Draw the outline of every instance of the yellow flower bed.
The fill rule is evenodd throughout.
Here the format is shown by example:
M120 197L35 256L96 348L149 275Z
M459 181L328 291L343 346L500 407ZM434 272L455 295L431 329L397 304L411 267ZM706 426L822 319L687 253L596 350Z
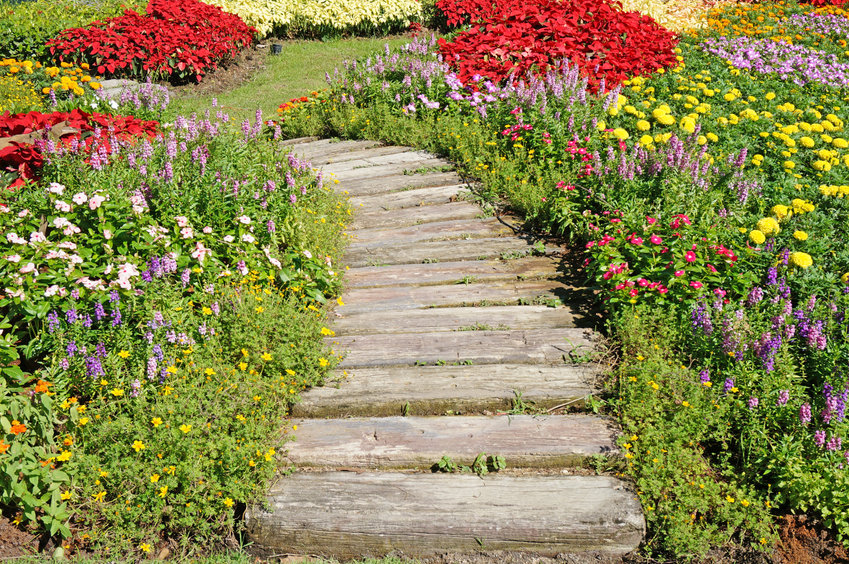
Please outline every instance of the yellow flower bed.
M43 108L43 101L36 91L35 87L32 82L21 78L11 74L0 75L0 114L8 111L12 113L18 113L22 111L29 111Z
M416 0L254 0L245 1L225 0L205 0L208 4L217 6L226 11L237 15L250 25L254 26L262 36L267 35L276 27L286 27L294 25L306 28L328 28L340 31L363 27L374 27L396 22L407 25L410 21L421 17L421 4Z
M701 28L707 26L707 16L710 11L720 5L737 3L733 0L722 0L718 2L714 2L707 0L672 0L665 2L658 0L621 0L623 11L635 11L650 16L661 25L670 30L678 32Z

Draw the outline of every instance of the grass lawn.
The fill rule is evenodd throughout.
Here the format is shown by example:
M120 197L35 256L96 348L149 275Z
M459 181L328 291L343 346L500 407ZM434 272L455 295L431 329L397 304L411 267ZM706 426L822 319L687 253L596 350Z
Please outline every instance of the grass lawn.
M238 121L255 116L256 108L261 108L267 118L276 116L276 110L283 102L326 88L325 73L333 74L334 69L342 67L343 61L359 59L383 51L385 43L394 49L410 41L408 36L399 35L386 38L365 38L359 37L335 39L324 41L291 40L282 42L283 48L281 55L269 55L266 60L266 66L244 84L236 88L217 95L195 96L188 91L177 96L170 108L177 114L186 114L196 111L201 111L210 106L213 97ZM269 46L274 41L265 41Z

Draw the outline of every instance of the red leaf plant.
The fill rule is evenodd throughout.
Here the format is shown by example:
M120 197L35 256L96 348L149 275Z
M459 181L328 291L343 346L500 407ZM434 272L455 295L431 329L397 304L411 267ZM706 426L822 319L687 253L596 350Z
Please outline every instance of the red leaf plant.
M523 76L530 71L543 73L562 59L576 65L588 78L591 89L596 90L602 77L609 88L630 76L645 75L676 64L674 49L678 41L676 35L658 24L650 17L634 12L623 12L617 0L446 0L439 0L436 5L444 12L449 23L454 25L469 21L473 27L460 33L451 41L439 39L439 49L445 60L454 67L461 81L468 82L476 75L499 83L510 75Z
M60 60L78 64L86 62L99 74L145 79L149 74L155 79L165 78L182 81L195 80L200 81L205 72L217 68L218 64L227 61L252 42L256 30L246 24L238 17L213 6L194 0L151 0L144 15L127 9L122 16L94 22L85 28L66 29L47 43L51 53L59 55Z
M6 112L0 116L0 139L10 137L48 130L63 122L76 131L61 136L58 142L70 147L75 143L84 151L91 151L94 138L90 133L96 129L109 130L111 136L120 141L130 141L142 137L151 138L157 134L159 124L155 121L146 121L130 116L89 113L76 109L69 112L55 112L47 114L35 111L21 114L12 114ZM39 143L34 144L14 142L0 150L0 172L12 173L18 176L8 188L14 189L24 184L26 180L37 179L44 162L44 157ZM107 152L111 152L108 139L105 135L97 141Z

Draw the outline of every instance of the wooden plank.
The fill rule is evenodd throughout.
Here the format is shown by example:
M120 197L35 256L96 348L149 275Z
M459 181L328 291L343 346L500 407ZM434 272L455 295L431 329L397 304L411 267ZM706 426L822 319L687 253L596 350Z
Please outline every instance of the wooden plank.
M482 219L446 221L442 222L432 222L408 227L384 229L365 229L353 231L350 235L351 242L346 249L346 253L352 249L363 247L375 248L381 246L392 246L402 243L455 239L465 239L495 237L501 237L514 234L513 230L493 217Z
M467 414L498 411L512 408L518 392L524 402L538 409L546 409L565 404L574 410L584 407L586 397L595 391L594 384L600 369L592 364L553 365L497 364L493 365L431 366L408 366L340 369L333 372L332 380L322 387L314 387L300 395L302 401L292 407L292 416L321 418L334 417L367 416L376 417L406 414L413 415Z
M344 263L352 267L365 266L375 266L385 264L415 264L440 261L477 260L496 258L505 254L524 253L529 254L534 250L528 241L513 237L487 237L471 239L459 239L444 241L405 242L383 245L352 245L345 249L343 256Z
M482 210L476 205L465 202L455 202L446 204L438 204L395 210L356 213L354 219L349 228L353 230L362 228L395 227L407 226L436 221L441 221L465 219L471 219L483 216Z
M338 368L386 366L450 363L466 364L533 363L564 363L573 358L585 357L595 349L588 330L576 328L558 328L538 330L439 332L353 335L338 335L325 340L335 351L346 354Z
M297 145L301 144L305 144L314 142L319 141L319 138L314 136L310 136L306 137L293 138L279 141L280 145L285 146Z
M423 151L409 149L402 152L392 152L388 154L371 154L367 152L360 152L361 156L358 158L336 161L322 166L322 169L327 173L339 174L344 171L348 171L356 169L364 169L379 166L397 164L409 165L406 168L414 170L419 168L419 163L423 161L429 161L438 158L434 155ZM449 162L443 161L443 166L451 166Z
M483 304L500 305L514 305L520 302L530 302L538 298L542 300L559 300L563 303L570 303L579 291L556 280L515 281L429 286L408 286L347 289L342 296L343 305L334 310L339 316L347 316L369 312L394 310L398 311L437 307L466 306Z
M266 555L285 553L326 555L341 559L383 555L397 550L409 557L427 557L449 552L477 552L482 549L526 551L542 555L594 551L610 554L624 554L636 549L646 530L639 503L623 481L608 476L524 476L490 475L483 479L470 475L383 473L325 472L297 474L280 480L267 495L267 509L257 506L249 508L245 515L251 550Z
M349 179L337 186L337 190L347 195L361 196L388 193L415 188L462 184L463 180L457 173L453 172L440 172L425 174L402 175L374 178Z
M365 417L341 419L296 419L295 441L287 444L287 458L293 465L332 468L394 469L429 469L445 455L458 464L471 465L479 453L504 456L508 468L561 468L581 465L591 455L618 455L619 451L615 443L615 425L609 420L593 415L576 414L572 415L529 415L406 417Z
M449 203L460 199L460 193L466 191L465 184L423 188L396 192L374 196L352 197L348 202L352 209L356 211L374 211L400 209L418 206Z
M571 307L524 306L507 306L436 308L412 310L371 312L354 315L343 315L333 320L332 328L337 335L378 334L383 333L485 330L532 329L572 327L583 318Z
M313 161L314 166L321 166L333 163L339 163L357 159L383 155L389 155L397 153L402 153L410 151L410 147L390 146L379 146L361 150L356 150L341 154L331 155L325 158L321 157L316 157Z
M300 158L304 158L308 160L317 157L325 158L333 155L337 155L359 150L381 146L383 143L367 140L334 140L326 139L308 143L294 145L290 147L290 151Z
M375 267L362 267L352 268L345 273L345 284L347 288L358 288L387 286L447 284L550 278L557 276L561 267L561 258L556 256L528 256L517 259L505 260L497 259L470 261L451 261L414 265L391 265ZM356 231L358 235L369 230Z
M374 179L386 176L402 175L406 172L411 172L416 170L450 166L450 163L436 157L408 163L396 163L380 165L364 165L360 167L346 170L342 170L337 173L329 171L325 174L325 178L334 178L342 182L353 179Z

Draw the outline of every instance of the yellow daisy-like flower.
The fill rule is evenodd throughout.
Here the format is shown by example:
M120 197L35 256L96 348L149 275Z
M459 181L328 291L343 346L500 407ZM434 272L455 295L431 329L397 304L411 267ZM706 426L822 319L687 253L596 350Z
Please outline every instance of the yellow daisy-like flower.
M164 498L167 494L168 490L168 486L167 485L161 487L158 494L157 495L162 498Z
M125 350L121 350L118 354L119 357L123 359L125 359L129 357L130 356L130 352Z
M272 360L272 355L266 352L267 353L263 353L261 357L263 361L268 361Z
M57 461L64 462L70 459L73 455L74 454L70 451L65 450L59 455L56 458Z
M192 429L192 425L188 424L183 424L179 426L179 429L185 434L189 433Z
M147 447L146 446L143 442L139 440L135 440L133 444L132 443L132 448L137 452L138 452L145 449Z
M151 423L155 428L163 424L163 423L162 419L158 417L154 417L153 419L152 417Z
M810 267L813 263L812 257L809 254L801 252L792 252L789 257L791 264L804 269Z
M804 241L808 239L808 235L806 232L797 230L798 231L794 231L793 236L796 239L800 241Z
M104 491L102 491L98 493L93 495L92 497L95 502L101 502L107 493Z
M142 543L139 545L139 549L145 553L149 553L151 550L151 545L147 543Z
M207 376L210 376L215 375L215 370L211 368L207 368L204 372Z
M160 477L160 475L158 474L154 474L150 476L150 479L151 483L155 483L159 481Z
M763 218L757 222L757 230L761 232L765 235L770 235L778 233L780 229L778 222L776 219L770 217L768 218Z
M72 497L72 493L73 492L65 490L67 491L63 491L60 495L60 499L64 501L68 500Z
M229 508L233 506L234 505L234 501L230 498L228 497L223 500L224 505Z
M110 392L113 396L118 397L123 396L124 394L124 390L119 388L115 388L110 391Z
M329 364L328 360L322 357L320 358L319 359L319 363L321 367L325 367Z

